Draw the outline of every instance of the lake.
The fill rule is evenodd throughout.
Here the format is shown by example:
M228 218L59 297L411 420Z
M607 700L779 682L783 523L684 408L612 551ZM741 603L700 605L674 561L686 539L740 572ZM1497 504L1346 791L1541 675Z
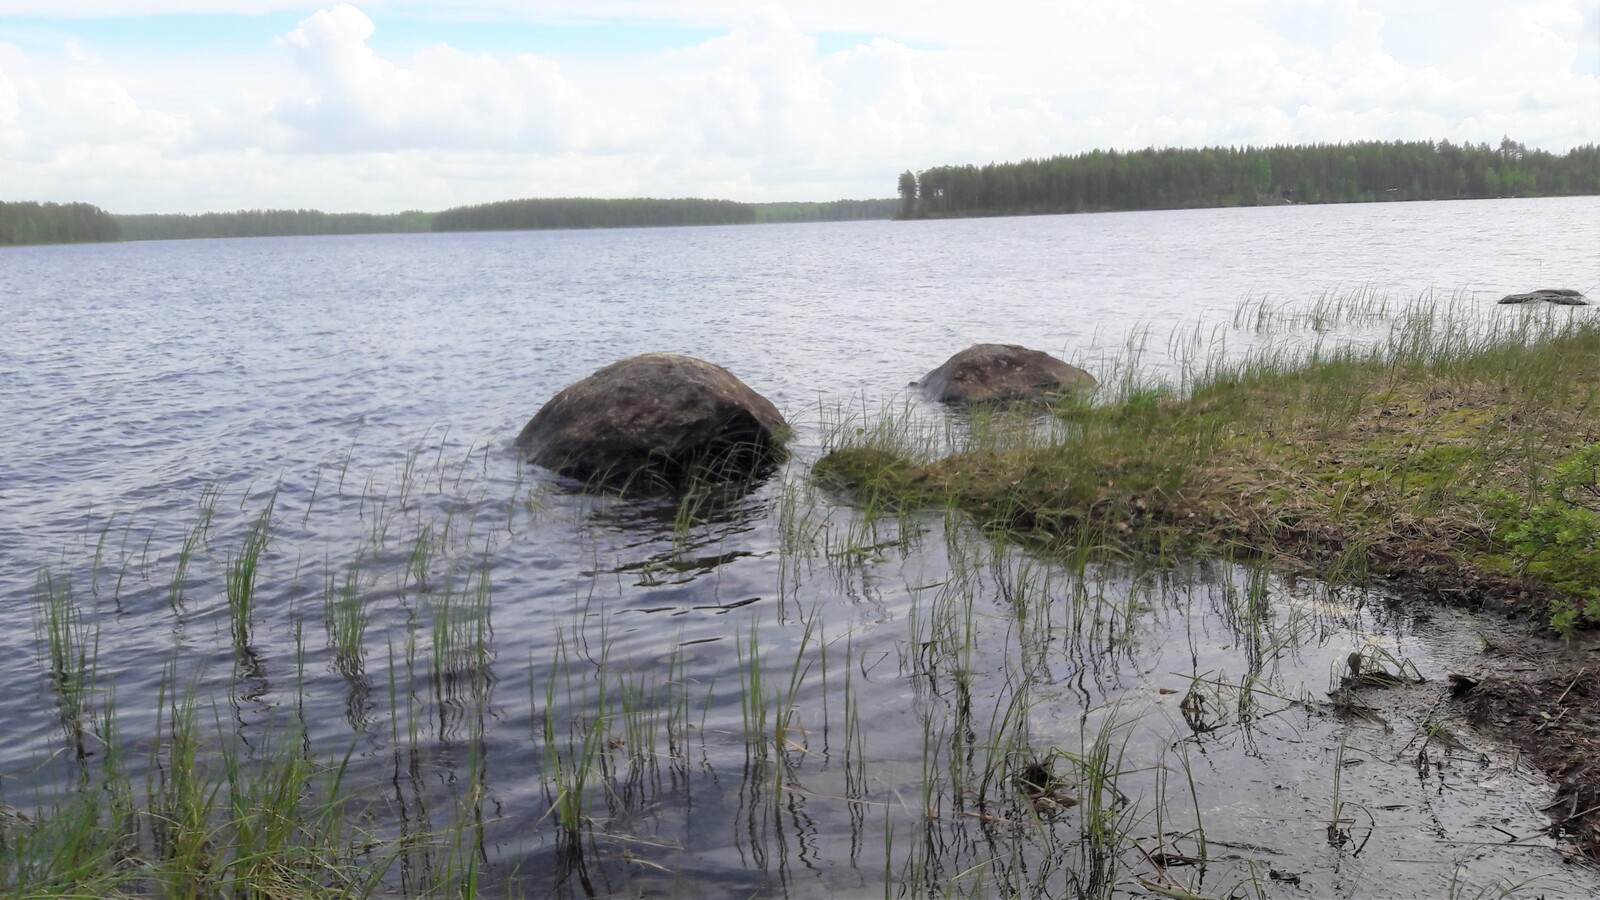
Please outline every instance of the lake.
M213 758L252 759L292 732L350 801L386 889L411 894L468 877L489 893L570 896L1106 895L1164 889L1294 896L1464 895L1514 885L1553 895L1600 895L1600 877L1562 865L1539 810L1551 787L1514 755L1439 715L1443 676L1469 663L1493 624L1216 560L1156 571L1099 562L1073 568L995 541L941 511L864 512L806 478L828 435L896 416L956 441L962 422L905 395L905 386L971 342L1022 342L1114 378L1128 369L1177 379L1197 355L1364 338L1319 314L1337 304L1450 304L1481 316L1586 315L1588 310L1496 308L1500 294L1542 287L1600 288L1600 198L1565 198L639 230L277 238L0 249L0 423L10 443L0 486L0 801L32 816L108 765L93 741L114 720L132 779L164 772L177 694ZM721 363L777 404L797 428L794 459L755 491L686 503L585 495L520 461L510 441L558 389L621 357L658 349ZM1361 715L1328 700L1347 654L1369 648L1408 663L1429 682ZM57 620L92 660L92 709L74 706L40 630ZM252 591L229 590L251 552L251 528L261 540ZM1053 782L1044 795L1016 786L1042 765Z

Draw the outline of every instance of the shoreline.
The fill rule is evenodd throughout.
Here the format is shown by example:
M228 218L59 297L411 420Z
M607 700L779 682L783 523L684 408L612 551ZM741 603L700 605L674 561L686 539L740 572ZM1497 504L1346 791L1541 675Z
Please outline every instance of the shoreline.
M1208 210L1279 209L1294 207L1347 206L1518 200L1551 200L1596 197L1600 194L1569 193L1520 196L1424 198L1306 201L1248 204L1219 204L1057 209L1030 211L974 211L929 214L846 217L761 218L752 222L731 222L589 225L516 228L449 228L440 230L416 225L350 230L287 230L210 234L153 235L115 238L110 240L73 240L0 243L0 248L51 246L79 244L121 244L172 241L277 237L330 237L397 234L460 234L549 231L587 231L650 228L683 228L859 222L907 222L1116 214L1121 213L1164 213ZM183 219L204 220L242 218L259 214L255 210L232 213L170 214L107 214L119 222L138 219ZM399 220L409 216L433 216L437 213L326 213L307 211L327 218L364 217ZM824 207L830 204L807 202L750 204L757 207ZM262 210L261 214L300 213L292 210ZM836 201L852 203L881 203L885 200Z
M1040 437L1036 409L973 410L967 446L945 456L917 443L906 423L883 423L836 436L814 469L817 477L869 507L946 506L1051 555L1109 554L1157 561L1199 556L1261 558L1293 576L1375 587L1402 599L1447 604L1511 619L1528 627L1515 647L1485 647L1486 676L1451 695L1469 720L1525 752L1560 785L1551 825L1591 861L1600 857L1600 689L1592 687L1600 636L1600 494L1600 323L1590 318L1497 320L1487 333L1435 328L1432 318L1414 307L1395 321L1389 343L1369 350L1343 349L1301 359L1273 357L1214 367L1187 393L1162 385L1125 385L1104 404L1059 399L1048 411L1053 433Z

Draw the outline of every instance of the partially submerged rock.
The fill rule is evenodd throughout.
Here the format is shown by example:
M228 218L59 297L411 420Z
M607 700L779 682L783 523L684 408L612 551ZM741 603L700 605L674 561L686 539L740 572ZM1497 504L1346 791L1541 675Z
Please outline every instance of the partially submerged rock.
M1089 373L1043 352L1011 344L977 344L957 353L943 364L926 375L917 385L929 400L961 404L991 401L1011 401L1049 398L1066 393L1093 391L1097 383Z
M788 425L776 407L725 369L697 358L667 353L648 353L616 362L559 392L530 419L515 441L533 463L579 479L610 484L678 485L697 478L754 473L781 458Z
M1507 295L1497 302L1502 305L1527 303L1541 301L1559 305L1578 306L1588 305L1588 301L1581 292L1571 289L1541 289L1529 292Z

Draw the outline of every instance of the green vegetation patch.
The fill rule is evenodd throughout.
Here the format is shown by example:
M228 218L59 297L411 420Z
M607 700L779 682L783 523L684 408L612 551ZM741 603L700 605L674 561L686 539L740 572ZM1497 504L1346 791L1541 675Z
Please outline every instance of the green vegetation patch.
M1468 335L1412 317L1385 344L1297 358L1258 357L1210 369L1185 392L1164 386L1128 388L1109 402L1052 409L1045 423L1019 410L1010 440L979 439L944 456L921 459L874 441L905 428L876 427L841 436L817 465L817 476L857 491L869 502L956 506L985 524L1072 548L1269 554L1312 575L1333 579L1398 578L1449 599L1496 600L1542 615L1561 631L1600 620L1600 421L1596 413L1600 328L1587 319L1545 320Z

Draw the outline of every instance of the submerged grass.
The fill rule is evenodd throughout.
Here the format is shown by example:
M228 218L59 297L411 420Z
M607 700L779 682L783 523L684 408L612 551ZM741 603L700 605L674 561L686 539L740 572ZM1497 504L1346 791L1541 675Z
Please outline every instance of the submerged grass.
M359 835L352 833L340 782L348 758L312 759L303 733L294 727L268 730L269 741L247 749L219 728L212 732L194 685L180 689L176 667L169 664L162 679L156 727L145 770L137 778L129 769L117 729L115 705L108 702L94 719L95 761L82 766L81 788L59 798L43 817L0 816L0 885L9 897L363 897L369 895L388 867L385 855L366 852ZM143 783L143 800L135 796L134 783Z
M302 617L294 605L301 563L283 552L282 488L273 489L256 515L216 523L220 487L206 486L195 525L181 532L171 579L158 587L144 574L124 581L122 572L149 569L150 541L130 552L125 528L122 568L107 593L76 594L72 572L41 571L33 595L38 665L61 730L35 764L0 774L0 895L24 897L362 897L396 888L413 897L475 894L483 822L481 781L465 772L448 798L427 786L438 764L428 761L419 721L437 716L442 742L466 736L465 768L476 772L491 673L488 567L461 586L454 578L482 557L481 545L419 515L409 562L397 539L382 539L401 504L373 497L371 540L342 563L327 562L323 598L327 666L347 688L352 738L329 740L311 703ZM388 671L396 760L405 754L410 784L421 786L398 827L386 815L369 766L355 784L348 774L362 735L376 735L366 657L368 630L381 615L408 620L405 658ZM165 612L176 640L170 654L153 660L102 659L102 628L128 629L135 602L157 619ZM186 636L187 627L214 614L217 641L234 664L217 672ZM398 592L369 591L372 560L388 560L382 574L401 574ZM274 668L270 650L286 626L293 636L292 669ZM216 533L221 566L194 566ZM449 808L445 829L428 826L426 803ZM428 594L422 603L408 603L409 578ZM314 486L296 523L307 523L317 499ZM95 547L94 576L102 570L106 536ZM408 461L399 491L419 478ZM422 581L429 570L442 571L436 590ZM135 699L119 707L119 684ZM419 703L416 685L433 687Z
M1272 343L1236 359L1221 351L1186 359L1182 372L1166 381L1122 376L1109 398L1057 407L1042 428L1036 411L1012 411L1010 431L988 424L942 454L910 417L837 429L815 471L825 481L849 486L870 504L953 504L986 525L1065 549L1091 547L1121 552L1263 554L1324 578L1357 581L1382 572L1446 598L1488 595L1544 616L1560 630L1600 616L1600 472L1600 322L1565 310L1527 311L1485 320L1460 300L1435 303L1431 297L1386 310L1364 293L1341 308L1329 300L1314 311L1321 328L1383 321L1384 327L1351 344L1286 347ZM1271 326L1279 320L1258 308L1254 318Z

